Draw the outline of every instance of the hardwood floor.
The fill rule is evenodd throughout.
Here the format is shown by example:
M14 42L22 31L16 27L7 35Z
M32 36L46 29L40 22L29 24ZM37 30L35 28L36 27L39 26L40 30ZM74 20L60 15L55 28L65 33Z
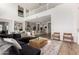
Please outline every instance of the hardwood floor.
M79 55L79 45L75 43L63 42L60 48L58 55Z

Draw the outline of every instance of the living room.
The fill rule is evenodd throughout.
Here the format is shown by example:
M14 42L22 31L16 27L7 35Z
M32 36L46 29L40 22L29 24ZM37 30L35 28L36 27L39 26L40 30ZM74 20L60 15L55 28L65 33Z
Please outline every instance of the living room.
M77 55L79 54L78 49L79 49L78 46L79 42L78 33L78 18L77 20L78 16L78 6L79 8L78 4L74 4L64 3L60 4L62 3L4 3L0 4L0 31L1 29L0 36L2 44L0 45L1 47L0 51L3 51L1 52L0 53L2 55L61 55L59 54L63 55L67 54L68 55L77 54ZM76 48L78 50L75 50L74 48L75 46ZM67 41L68 42L63 42L63 41ZM8 48L3 48L3 47L7 47ZM76 51L74 53L73 49L74 50ZM71 47L73 48L71 50ZM6 50L9 49L9 51ZM64 50L67 49L69 50ZM72 46L74 46L74 47L72 47ZM65 51L67 52L64 52Z

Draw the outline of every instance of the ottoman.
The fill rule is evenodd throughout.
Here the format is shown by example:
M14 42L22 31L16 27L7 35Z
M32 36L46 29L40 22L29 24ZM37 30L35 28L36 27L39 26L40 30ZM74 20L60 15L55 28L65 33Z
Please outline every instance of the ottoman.
M47 44L48 40L46 39L34 39L29 41L29 45L35 48L41 48Z

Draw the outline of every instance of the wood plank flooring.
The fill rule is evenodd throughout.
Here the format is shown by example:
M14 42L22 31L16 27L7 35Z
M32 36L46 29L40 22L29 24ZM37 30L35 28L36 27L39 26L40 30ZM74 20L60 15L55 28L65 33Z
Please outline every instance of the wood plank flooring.
M79 55L79 45L75 43L63 42L61 46L58 54L61 55Z

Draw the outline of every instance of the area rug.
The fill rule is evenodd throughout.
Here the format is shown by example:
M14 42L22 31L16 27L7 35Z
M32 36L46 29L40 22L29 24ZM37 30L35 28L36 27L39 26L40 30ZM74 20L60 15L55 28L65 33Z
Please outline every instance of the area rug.
M42 48L41 49L41 55L57 55L59 51L60 47L62 43L62 41L52 40L48 40L48 44L46 45Z

